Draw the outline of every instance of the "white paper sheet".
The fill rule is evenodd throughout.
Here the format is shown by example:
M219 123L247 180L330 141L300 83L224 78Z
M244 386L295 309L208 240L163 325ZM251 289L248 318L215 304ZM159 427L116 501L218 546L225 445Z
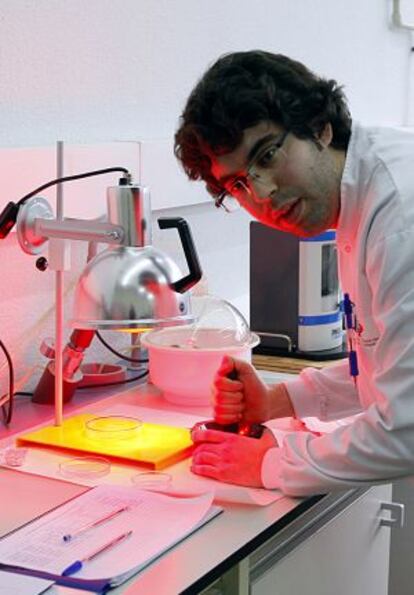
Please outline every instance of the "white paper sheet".
M117 577L145 564L192 530L209 511L213 498L212 493L193 498L175 498L139 490L133 487L127 488L120 486L99 486L46 515L0 541L0 562L12 565L59 574L72 563L89 555L112 539L130 530L134 531L129 538L85 564L81 570L75 574L77 578L97 579ZM129 509L106 522L84 532L69 542L63 541L63 535L102 517L123 505L127 505Z
M173 495L195 495L204 493L207 491L214 493L214 501L220 503L246 504L260 506L266 506L284 497L282 493L278 490L267 490L259 488L251 488L229 484L193 474L189 468L190 463L186 460L174 466L176 467L171 487L162 492Z
M175 495L179 494L188 495L196 495L209 491L213 492L215 501L223 502L265 506L282 498L283 494L278 490L269 490L250 488L219 482L212 479L194 475L190 470L188 460L174 466L174 472L171 485L164 493ZM163 423L170 426L191 428L197 423L205 419L202 415L198 416L180 412L158 410L132 405L113 405L104 411L102 415L122 415L136 417L148 423ZM288 424L292 430L291 423L296 427L300 422L290 419L277 421L284 427Z
M163 493L197 495L210 491L214 493L214 501L221 503L247 504L259 506L266 506L284 497L279 490L256 489L229 484L194 475L190 470L191 459L187 459L162 471L171 474L172 479L170 487ZM82 477L64 478L59 471L59 464L71 458L76 455L60 453L58 451L29 448L27 457L23 465L19 470L45 476L72 481L80 485L93 486L105 484L122 485L131 485L133 476L146 471L144 467L112 463L110 474L100 478L88 478ZM122 415L136 417L150 423L163 423L170 426L191 428L194 424L206 418L202 414L198 416L186 413L142 407L137 405L119 404L100 411L98 415ZM278 420L277 425L285 426L290 420Z
M210 491L214 493L214 501L220 503L249 504L259 506L266 506L284 497L280 490L270 490L250 488L219 482L215 480L195 475L190 471L190 460L185 460L161 471L171 475L171 483L164 493L175 495L181 494L186 495L198 495ZM92 487L105 484L131 486L133 482L133 477L148 470L141 467L112 463L110 473L104 477L96 478L75 477L65 478L59 472L59 464L73 457L69 455L61 454L57 452L38 449L29 449L29 455L23 467L19 468L19 472L26 472L37 475L69 481L78 484Z

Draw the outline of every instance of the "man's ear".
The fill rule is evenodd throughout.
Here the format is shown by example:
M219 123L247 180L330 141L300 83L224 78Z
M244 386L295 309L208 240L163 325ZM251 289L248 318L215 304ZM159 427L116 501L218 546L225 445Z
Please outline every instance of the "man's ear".
M333 136L332 124L329 121L324 127L322 131L320 132L318 136L318 140L323 147L323 148L327 148L331 143Z

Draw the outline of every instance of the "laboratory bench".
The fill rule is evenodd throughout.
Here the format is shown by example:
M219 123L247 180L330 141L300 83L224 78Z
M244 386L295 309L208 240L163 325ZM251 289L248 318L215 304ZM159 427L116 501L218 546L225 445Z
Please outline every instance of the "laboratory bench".
M224 511L157 559L146 568L127 582L108 592L118 595L148 594L165 595L203 593L207 595L283 595L297 595L305 591L309 595L387 595L390 537L389 512L381 510L392 500L391 485L379 485L371 488L356 489L305 498L283 497L266 506L217 502ZM114 388L97 396L94 390L86 391L65 407L65 414L103 410L111 405L120 403L158 410L164 416L176 412L178 406L167 402L156 388L148 382L136 386L126 385L122 390ZM0 448L15 435L33 427L53 423L53 406L32 404L29 399L18 399L15 413L15 421L10 430L0 429ZM207 420L211 415L210 408L186 407L185 412ZM47 593L51 595L75 593L72 588L52 586ZM68 483L68 500L75 492L82 493L86 487ZM7 516L17 515L18 498L8 503ZM278 376L266 371L263 379L270 381ZM33 482L40 483L43 479L33 475ZM174 477L174 466L167 469Z

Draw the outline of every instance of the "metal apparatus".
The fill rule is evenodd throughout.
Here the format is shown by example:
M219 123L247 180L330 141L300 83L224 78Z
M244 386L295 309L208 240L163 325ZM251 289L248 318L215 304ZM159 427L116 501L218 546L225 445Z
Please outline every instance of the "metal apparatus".
M171 258L151 245L151 217L150 196L147 188L130 184L128 179L122 178L119 186L109 188L107 194L108 222L102 222L71 219L54 219L51 208L45 199L37 197L26 202L19 211L17 223L18 238L24 251L37 255L48 238L79 239L98 242L107 242L109 246L88 262L78 281L74 298L74 311L71 323L74 330L62 353L63 363L63 402L69 401L82 378L80 368L84 355L98 329L122 330L139 332L160 325L177 325L192 322L188 291L201 277L201 270L189 226L183 218L161 218L157 221L161 229L176 228L179 233L189 271L184 277L179 268ZM54 399L55 373L54 351L51 360L45 369L34 394L33 400L40 403L52 403Z

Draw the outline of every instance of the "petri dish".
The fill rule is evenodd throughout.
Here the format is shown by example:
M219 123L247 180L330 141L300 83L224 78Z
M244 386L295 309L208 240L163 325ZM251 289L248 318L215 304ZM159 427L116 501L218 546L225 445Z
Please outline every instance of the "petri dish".
M142 425L142 421L136 418L121 416L103 416L93 418L87 421L85 425L85 434L89 439L107 442L118 442L124 440L129 440L137 437L139 430Z
M15 447L7 447L3 452L3 461L7 466L14 467L18 467L23 465L25 461L28 450L27 448Z
M106 459L102 457L77 457L63 462L59 464L59 471L62 476L69 478L85 479L102 477L106 475L110 472L111 466L110 462Z
M131 482L135 485L141 489L146 489L154 491L163 491L171 487L172 481L172 477L170 474L161 472L153 471L143 472L135 475L131 477Z

